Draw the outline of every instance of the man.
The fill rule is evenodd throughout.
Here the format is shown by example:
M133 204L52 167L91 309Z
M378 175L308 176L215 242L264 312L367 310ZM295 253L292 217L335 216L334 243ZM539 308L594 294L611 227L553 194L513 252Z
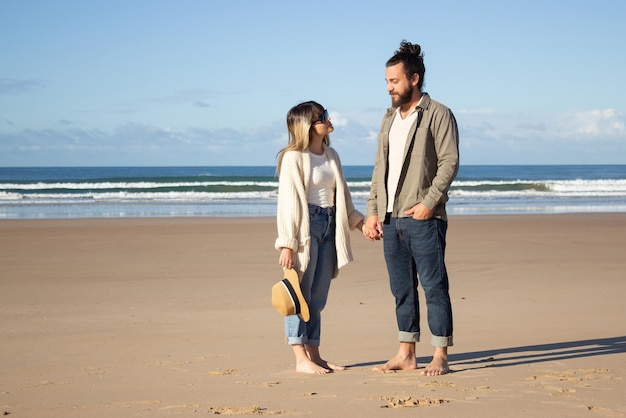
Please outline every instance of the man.
M426 301L428 322L432 337L431 341L435 348L432 362L420 373L431 377L449 372L447 347L452 345L452 314L447 273L444 260L447 224L446 203L448 199L447 193L458 171L459 164L458 131L456 121L450 109L431 99L427 93L422 92L425 70L420 46L403 40L399 48L386 64L387 90L391 96L392 106L384 116L378 138L378 146L371 184L371 192L367 202L367 217L363 232L371 240L384 238L384 253L392 292L395 297L400 346L397 354L382 366L376 367L377 371L417 369L415 344L420 338L420 313L418 297L418 283L422 286Z

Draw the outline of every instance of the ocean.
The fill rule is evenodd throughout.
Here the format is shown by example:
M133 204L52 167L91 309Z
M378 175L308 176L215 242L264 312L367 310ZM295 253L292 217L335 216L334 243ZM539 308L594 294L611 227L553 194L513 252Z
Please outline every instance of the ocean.
M264 217L275 216L278 181L273 166L209 167L60 167L0 168L0 219L126 218L145 217ZM626 212L626 165L593 165L515 166L476 165L462 166L449 194L448 215L544 214ZM356 207L363 212L369 191L372 166L345 166L344 170Z

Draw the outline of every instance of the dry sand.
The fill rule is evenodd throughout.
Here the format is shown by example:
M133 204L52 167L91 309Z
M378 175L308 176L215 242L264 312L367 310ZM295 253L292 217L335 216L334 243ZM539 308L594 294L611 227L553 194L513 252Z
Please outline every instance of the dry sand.
M321 352L328 360L349 366L348 370L317 377L295 373L291 348L284 343L282 317L270 306L270 288L281 276L274 247L274 218L67 220L0 220L0 413L13 417L127 417L231 415L274 415L336 417L403 416L444 417L613 417L626 416L626 214L583 214L579 215L548 215L451 217L448 238L448 259L455 324L455 346L451 348L451 374L425 378L415 371L374 373L372 367L386 361L397 349L395 318L380 242L372 243L353 232L354 262L344 268L333 284L324 317ZM432 352L427 325L423 323L422 342L418 344L418 362L423 366Z

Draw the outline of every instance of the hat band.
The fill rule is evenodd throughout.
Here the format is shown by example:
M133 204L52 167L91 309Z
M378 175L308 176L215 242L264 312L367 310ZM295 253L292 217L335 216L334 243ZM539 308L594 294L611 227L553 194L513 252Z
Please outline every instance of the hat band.
M282 282L283 284L287 289L292 300L294 304L295 311L294 314L299 314L301 313L299 300L295 291L293 287L288 279L283 279Z

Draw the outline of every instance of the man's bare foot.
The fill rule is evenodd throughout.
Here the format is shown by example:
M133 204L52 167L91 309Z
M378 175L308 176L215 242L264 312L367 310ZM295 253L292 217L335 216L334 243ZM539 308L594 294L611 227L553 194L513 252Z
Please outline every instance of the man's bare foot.
M398 353L397 355L388 361L384 365L374 367L373 371L379 372L383 372L395 370L413 370L417 369L417 363L416 359L414 355L408 358Z
M437 347L431 363L424 368L420 373L424 376L438 376L448 374L450 370L449 369L447 353L447 348L443 347Z
M415 343L405 342L401 342L399 348L398 353L383 365L379 366L373 368L373 371L382 372L394 370L415 370L417 367L417 362L415 354Z
M419 373L424 376L438 376L448 374L450 370L447 364L443 365L439 364L435 364L435 360L428 365Z

